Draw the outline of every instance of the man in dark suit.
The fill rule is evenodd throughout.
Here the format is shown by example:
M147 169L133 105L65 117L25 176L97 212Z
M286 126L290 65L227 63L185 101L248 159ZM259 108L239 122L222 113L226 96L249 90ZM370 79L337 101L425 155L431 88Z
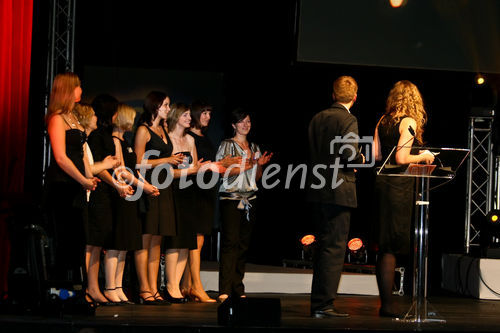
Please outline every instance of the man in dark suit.
M337 291L343 266L350 221L351 209L357 207L356 189L354 169L350 166L364 163L364 157L358 150L358 127L356 118L350 113L350 109L356 100L357 96L357 83L352 77L342 76L335 80L333 87L333 98L335 102L331 107L316 114L309 124L309 140L311 160L310 179L308 189L308 200L313 202L315 217L316 239L318 243L314 259L312 288L311 295L311 315L316 318L333 317L345 317L350 316L334 308L333 302L337 296Z

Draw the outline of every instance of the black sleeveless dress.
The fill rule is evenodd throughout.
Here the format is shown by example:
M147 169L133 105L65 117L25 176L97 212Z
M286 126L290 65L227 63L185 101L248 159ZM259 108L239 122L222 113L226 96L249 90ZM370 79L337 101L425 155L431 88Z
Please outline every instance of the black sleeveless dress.
M196 184L197 212L198 217L194 226L195 233L200 234L208 235L211 233L214 226L215 214L215 208L217 201L217 193L219 182L217 182L212 188L203 188L203 189ZM204 161L210 161L214 162L216 157L216 149L208 138L207 136L200 136L192 132L187 132L194 138L196 149L197 149L198 159L203 158ZM213 176L215 177L211 171L206 171L203 178L204 184L209 184Z
M50 268L51 279L68 279L67 271L73 271L73 277L79 276L79 269L83 264L83 255L86 242L85 237L87 204L86 199L86 193L82 186L59 167L53 156L47 172L45 194L45 203L49 224L49 233L54 236L55 263ZM85 132L75 129L69 129L65 131L66 154L80 172L85 176L85 170L83 160L83 145L86 139Z
M174 204L172 189L172 185L163 189L159 189L160 195L156 197L150 197L144 194L141 199L144 203L143 226L142 234L147 234L168 236L172 236L176 235L176 226ZM147 126L141 125L146 127L150 134L150 139L146 146L146 151L155 150L159 151L159 156L150 156L148 159L166 158L172 155L173 146L167 133L163 130L167 139L167 143ZM165 182L167 178L167 171L163 169L158 175L157 179L152 179L153 168L146 172L146 180L153 185L161 184Z
M106 249L113 249L114 244L113 217L113 198L117 192L113 187L102 180L97 186L95 191L91 192L89 202L89 211L87 243L89 245L102 247ZM89 136L88 142L94 161L102 161L107 155L115 156L115 146L113 141L112 134L103 128L99 128L91 133ZM108 172L113 175L114 170L109 168Z
M405 177L376 176L375 189L377 201L379 228L379 252L400 255L408 255L410 250L410 239L412 223L414 200L414 194L415 178ZM386 159L392 151L393 147L397 146L400 137L399 130L400 122L392 126L385 126L380 124L378 130L381 145L382 155L382 162ZM393 153L390 163L396 166L395 156Z
M182 181L178 178L173 180L172 186L174 195L175 215L177 226L177 235L172 237L165 237L165 249L181 249L185 248L192 249L197 249L197 243L195 227L200 213L197 212L198 198L196 195L195 177L189 176L186 181L192 180L193 184L187 187L181 189ZM186 156L184 162L175 167L181 169L188 168L192 161L191 152L180 152Z
M114 245L113 249L120 250L137 250L142 249L142 227L139 213L138 200L129 201L124 198L121 198L115 190L113 197L113 213L114 219L113 223L114 235ZM126 141L114 136L114 137L120 141L123 159L126 167L133 172L136 177L138 176L135 167L137 160L136 155L131 146Z

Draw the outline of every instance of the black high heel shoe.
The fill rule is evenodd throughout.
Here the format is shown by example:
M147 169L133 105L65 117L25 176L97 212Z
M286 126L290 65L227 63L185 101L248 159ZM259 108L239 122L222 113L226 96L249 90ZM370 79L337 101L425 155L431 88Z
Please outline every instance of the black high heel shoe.
M139 294L139 304L144 305L158 305L158 303L155 298L150 291L140 291ZM144 297L141 296L141 294L150 294L150 296Z
M171 302L168 300L163 299L163 298L158 291L152 296L154 297L157 304L162 305L171 305ZM159 298L162 297L161 299Z
M179 304L186 303L188 301L187 298L177 298L173 297L169 294L168 290L165 290L165 295L167 300L171 303Z
M113 306L119 305L123 305L125 304L120 301L120 302L109 301L108 303L104 303L103 305L108 305L112 306L115 305ZM116 286L115 288L107 288L103 289L103 292L105 293L107 291L112 291L116 290ZM107 298L108 297L104 294L104 296Z
M127 299L126 301L121 300L123 301L119 302L124 305L134 305L135 303L130 301L130 300ZM114 288L116 289L124 289L121 286L119 287Z
M106 306L116 305L116 303L108 301L106 302L97 302L87 291L86 293L86 297L87 297L91 300L90 302L86 299L87 302L91 307ZM107 299L106 296L105 298Z

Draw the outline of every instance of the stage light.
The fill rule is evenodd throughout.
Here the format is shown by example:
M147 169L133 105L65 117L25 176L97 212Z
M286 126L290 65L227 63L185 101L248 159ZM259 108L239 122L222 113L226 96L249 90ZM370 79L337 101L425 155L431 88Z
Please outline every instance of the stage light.
M477 85L483 85L485 82L486 81L484 76L481 74L477 74L475 78L475 81Z
M349 241L347 245L348 249L347 262L353 264L367 264L368 260L368 255L365 247L361 239L359 238L354 238Z
M305 235L305 236L301 238L301 244L304 246L308 246L315 242L315 236L313 235Z
M300 240L301 246L302 244L301 255L301 259L304 260L312 261L314 255L315 243L316 240L314 235L304 235Z
M357 251L358 250L362 247L363 247L363 243L361 239L359 238L353 238L348 242L348 246L349 250L353 251Z
M389 0L390 4L393 8L397 8L401 7L405 5L407 1L405 0Z
M500 220L499 222L500 211L498 210L491 210L486 216L486 218L489 224L495 227L500 227Z
M482 255L488 258L500 259L500 210L491 210L485 217L485 219L480 229L480 239L481 245Z

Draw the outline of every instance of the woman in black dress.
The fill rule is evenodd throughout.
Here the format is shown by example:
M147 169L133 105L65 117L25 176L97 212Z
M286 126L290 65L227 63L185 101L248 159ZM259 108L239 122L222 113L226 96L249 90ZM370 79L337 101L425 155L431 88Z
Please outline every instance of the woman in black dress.
M90 171L85 162L83 146L86 137L84 129L72 111L76 102L80 100L82 92L78 76L72 73L65 73L56 75L53 83L46 120L53 154L52 162L47 172L46 184L47 202L47 210L49 218L52 223L55 243L55 265L51 271L51 279L58 280L66 280L71 276L75 279L80 276L79 271L84 262L85 230L83 218L86 209L85 190L95 190L98 180L90 175Z
M137 198L131 196L124 198L115 193L112 198L113 208L113 233L114 235L113 246L107 249L106 280L106 290L116 293L122 303L130 303L123 290L122 285L126 254L130 250L136 251L142 249L142 229ZM135 153L130 145L124 139L124 133L131 130L133 126L136 113L134 109L124 104L118 104L116 116L113 120L113 130L112 134L115 146L115 153L120 162L119 167L115 169L113 177L125 185L130 185L136 188L140 186L146 195L156 196L160 195L158 189L146 182L141 181L135 169L137 158Z
M152 179L153 169L157 167L161 168L179 164L183 159L183 155L172 155L173 146L167 134L167 127L165 121L170 110L170 98L162 92L153 91L147 95L143 106L144 110L139 121L140 124L136 131L134 149L137 154L137 164L148 164L151 168L146 172L145 179L151 184L159 188L159 197L145 197L143 211L142 249L136 252L136 267L140 290L140 302L146 304L155 304L165 302L158 291L157 281L159 266L162 236L172 236L176 234L175 216L172 191L171 185L164 188L160 185L164 183L167 178L167 170L163 169L158 175L157 179ZM153 150L160 153L154 155Z
M98 189L91 194L89 204L88 235L88 245L99 247L106 249L112 248L114 240L113 225L113 203L112 199L116 191L120 197L125 197L133 194L133 190L131 186L125 186L112 177L114 170L110 169L99 172L98 176L102 181ZM90 134L88 142L91 151L95 160L102 160L109 155L115 155L115 145L112 137L113 121L116 117L118 102L113 96L103 94L96 97L93 101L92 106L95 111L98 121L98 128ZM120 303L121 300L113 289L106 286L104 290L104 296L113 303ZM114 259L107 251L104 258L104 266L113 265Z
M109 302L99 289L98 276L101 252L102 248L98 246L89 245L87 244L85 248L85 258L87 278L87 288L86 292L89 298L97 302L104 303ZM91 132L97 129L97 118L94 111L90 105L83 103L75 104L74 112L80 123L85 129L87 137L91 134ZM105 170L114 168L119 165L119 160L114 156L109 155L102 161L94 161L93 155L87 142L84 142L84 149L89 167L92 175L96 175ZM90 192L88 189L86 195L87 202L89 202L90 196ZM85 231L86 239L88 239L88 224Z
M405 177L397 177L377 176L375 186L379 212L379 252L377 266L377 279L381 301L380 316L398 317L399 315L392 298L392 293L397 255L405 255L409 254L414 187L414 179ZM397 147L390 164L433 163L434 157L429 151L423 151L415 155L410 152L415 140L417 145L422 145L424 128L427 118L422 98L418 89L413 83L405 80L397 82L391 90L387 100L385 113L379 121L375 130L374 143L375 157L377 161L385 160L396 145Z
M189 251L189 263L183 279L183 295L190 297L195 300L202 302L215 302L215 300L209 297L204 290L201 280L200 274L201 252L204 242L204 237L212 232L215 214L215 208L217 192L217 187L213 186L209 188L196 186L197 206L197 219L194 230L197 238L197 248ZM205 134L211 118L212 107L206 103L199 101L195 101L191 106L191 127L189 133L194 139L198 157L206 161L215 161L216 149L210 140ZM209 184L213 175L209 170L204 175L204 184Z
M174 200L176 216L177 235L173 237L166 237L165 241L166 255L166 265L167 285L166 296L169 301L177 303L186 301L180 290L180 284L186 265L188 257L188 250L193 250L197 248L195 224L197 219L197 215L196 210L197 202L195 186L192 184L188 187L182 188L181 184L185 182L192 182L196 180L191 176L196 174L201 166L198 162L198 157L194 139L191 135L187 135L191 122L190 109L184 104L179 103L173 105L167 119L169 131L169 136L173 144L173 154L181 153L184 157L183 162L174 169L174 180L172 186L174 193Z

